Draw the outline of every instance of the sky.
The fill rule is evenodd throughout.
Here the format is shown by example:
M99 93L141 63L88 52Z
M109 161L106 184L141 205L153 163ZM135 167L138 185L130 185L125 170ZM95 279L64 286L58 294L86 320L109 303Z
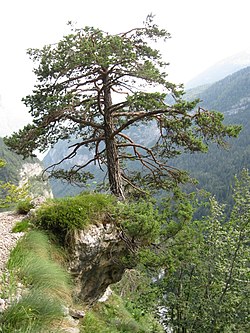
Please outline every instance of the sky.
M6 0L1 2L0 13L0 35L1 39L0 66L0 104L1 108L0 117L8 119L11 127L15 130L27 122L28 112L20 99L30 93L35 83L35 77L32 72L33 65L25 51L29 48L40 48L47 44L56 43L61 37L69 32L67 25L68 20L76 22L78 27L93 26L112 33L117 33L141 26L147 15L153 13L157 24L171 33L172 38L166 42L158 45L166 62L170 62L169 71L169 79L175 83L185 83L215 63L227 57L250 48L250 22L249 18L250 0L130 0L124 1L104 0Z

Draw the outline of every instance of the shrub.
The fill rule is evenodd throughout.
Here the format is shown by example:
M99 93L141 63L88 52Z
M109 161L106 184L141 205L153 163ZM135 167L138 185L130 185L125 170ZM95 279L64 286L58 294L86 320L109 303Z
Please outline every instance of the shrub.
M24 219L22 220L17 222L12 229L12 233L13 232L15 233L28 231L28 230L30 226L30 221L28 219Z
M30 198L25 198L27 199L21 200L17 203L16 210L16 212L19 214L24 214L24 215L28 213L30 210L34 208L34 204L32 203Z
M126 234L130 236L133 240L137 242L141 245L146 245L156 240L160 233L162 218L158 211L151 202L142 201L135 203L119 203L117 210L117 217L119 221L120 226L122 227Z
M83 229L87 224L94 223L103 222L107 215L112 212L115 201L115 198L109 195L99 194L87 194L83 194L73 197L68 197L60 199L49 200L38 209L36 215L33 220L34 225L42 228L43 229L50 230L55 234L59 236L60 240L63 240L68 230Z

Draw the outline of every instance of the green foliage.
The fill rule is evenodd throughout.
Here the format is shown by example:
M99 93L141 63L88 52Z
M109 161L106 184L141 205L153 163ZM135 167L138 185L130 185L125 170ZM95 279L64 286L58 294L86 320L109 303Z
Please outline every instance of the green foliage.
M24 219L22 220L17 222L12 229L12 233L13 232L15 233L28 231L31 226L30 221L28 219Z
M32 203L31 198L25 198L27 199L19 200L18 202L15 209L18 214L22 214L26 215L33 207L34 209L34 204Z
M58 321L63 317L62 304L71 302L71 284L69 275L55 259L55 257L63 263L63 258L59 251L50 241L47 235L41 232L35 231L27 232L23 238L19 240L16 246L12 251L8 263L8 269L12 277L17 281L21 281L23 285L28 287L21 299L12 302L11 306L6 309L0 316L1 332L7 333L16 332L34 333L43 332L57 332ZM15 293L11 296L14 300Z
M106 217L108 219L108 214L112 211L115 200L113 196L95 193L84 193L74 197L68 197L60 199L52 199L43 204L37 211L31 222L36 226L46 230L50 230L63 241L67 231L77 229L82 229L91 223L102 223Z
M47 235L39 231L30 231L21 239L11 253L8 263L8 269L15 272L21 280L37 289L42 290L49 293L50 295L63 301L70 297L70 281L69 276L59 264L53 261L54 257L61 257L58 251L51 243Z
M122 298L125 303L127 307L140 314L143 316L147 313L153 313L157 312L158 297L159 298L163 296L159 293L159 289L155 283L155 275L150 274L149 270L143 270L140 264L134 269L127 269L124 274L122 278L119 282L112 286L112 290L113 290Z
M162 217L155 206L152 202L142 200L135 203L118 203L116 214L115 212L117 222L125 233L127 235L131 238L133 242L137 243L137 245L147 245L154 241L159 237L161 226L162 221Z
M7 333L11 333L15 332L26 333L57 332L57 328L53 329L48 328L54 323L52 322L57 321L63 317L62 308L61 304L57 300L52 298L48 295L44 294L37 290L32 290L28 295L23 297L20 301L13 304L6 310L4 312L0 318L1 324L0 332Z
M81 333L116 333L121 332L132 333L162 333L163 330L153 317L138 310L133 307L128 303L124 303L121 298L115 295L112 295L107 302L101 304L97 304L91 311L87 312L84 318L81 329Z
M24 199L27 195L27 189L28 189L27 185L22 186L24 187L19 187L9 182L4 182L0 181L0 208L6 208L22 199ZM6 162L4 160L0 159L0 168L2 168L6 166Z
M165 319L165 323L176 332L198 333L203 331L212 333L245 332L249 331L249 260L250 254L249 249L250 213L250 177L247 171L243 172L236 184L234 195L235 204L229 220L226 220L223 208L212 197L210 215L202 220L189 223L172 240L168 240L165 245L165 275L158 283L164 296L161 303L168 309Z

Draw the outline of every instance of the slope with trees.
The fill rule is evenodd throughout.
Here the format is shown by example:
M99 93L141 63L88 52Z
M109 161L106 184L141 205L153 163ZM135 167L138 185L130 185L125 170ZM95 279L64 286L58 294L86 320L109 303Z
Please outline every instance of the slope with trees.
M249 181L245 181L248 190L239 186L236 195L236 206L228 223L219 217L220 211L199 223L192 222L193 208L188 195L182 192L178 186L187 179L185 173L170 165L170 159L184 152L205 152L210 141L225 146L225 138L238 136L240 126L223 125L223 114L216 112L208 111L203 107L197 107L197 100L189 102L184 100L182 89L168 82L164 63L159 52L151 45L160 38L167 39L169 34L154 24L150 15L143 27L114 35L92 28L77 29L56 44L46 46L40 50L30 50L29 53L37 65L35 71L38 81L32 94L23 99L33 118L33 123L4 140L14 151L26 157L34 154L37 149L42 152L62 140L75 140L69 144L71 150L51 167L53 175L70 181L85 182L90 176L89 171L83 171L94 162L101 168L106 165L112 202L111 211L100 215L101 222L90 216L82 218L84 195L78 198L76 205L72 205L74 198L45 203L30 220L36 226L53 232L53 239L59 236L62 246L73 245L68 236L70 227L74 236L84 223L100 224L108 233L107 222L117 229L118 240L130 252L122 258L125 265L143 270L146 277L144 281L149 290L153 280L153 292L147 296L152 310L156 310L160 303L170 312L170 318L166 317L166 323L176 332L198 332L207 328L212 332L219 332L245 329L247 324L239 319L247 313L247 303L243 297L246 293L246 269L248 265L245 248L249 241L248 227L249 219ZM161 207L155 207L149 199L134 201L128 187L139 192L152 192L156 189L168 190ZM132 137L130 130L136 126L153 124L157 127L157 136L151 146L140 141L140 136ZM82 147L88 147L92 152L85 160L68 170L61 170L57 168L62 162L72 159L79 153ZM143 313L138 303L144 300L141 294L142 289L138 288L138 293L133 293L137 299L134 304L136 310L130 313L135 317ZM174 105L166 104L166 96L169 92L175 99ZM131 168L133 162L142 166L140 170ZM88 215L92 210L98 214L91 200ZM133 297L126 303L133 309ZM130 201L121 202L116 198ZM55 209L57 201L60 209ZM108 255L113 259L111 250ZM76 218L71 217L74 211Z
M249 298L250 294L249 265L250 198L250 178L248 170L244 170L236 181L233 195L234 203L230 217L226 219L223 206L219 205L213 197L210 202L211 212L201 220L188 223L174 239L169 238L165 245L167 250L165 257L166 268L165 275L158 283L165 297L161 299L163 304L168 310L163 321L172 328L174 333L184 332L189 333L209 332L213 333L232 332L249 332Z
M222 150L215 144L209 145L209 150L207 154L184 154L173 161L175 166L189 171L191 175L199 181L198 189L203 188L215 195L218 201L232 204L232 187L235 175L240 173L243 168L249 168L250 164L250 77L250 67L247 67L221 80L206 88L202 91L198 89L194 89L186 92L186 99L195 98L201 99L201 106L205 108L215 109L224 113L226 123L237 124L243 125L239 137L233 140L229 139L227 149Z

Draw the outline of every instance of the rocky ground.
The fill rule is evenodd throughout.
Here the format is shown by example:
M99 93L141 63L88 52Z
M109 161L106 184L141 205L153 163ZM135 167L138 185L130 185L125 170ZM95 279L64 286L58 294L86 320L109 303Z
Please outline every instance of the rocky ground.
M21 237L23 233L12 233L11 231L16 222L21 220L25 217L23 215L19 215L13 212L1 212L0 215L0 277L4 271L7 260L8 260L9 254L11 250L15 245L19 238Z

